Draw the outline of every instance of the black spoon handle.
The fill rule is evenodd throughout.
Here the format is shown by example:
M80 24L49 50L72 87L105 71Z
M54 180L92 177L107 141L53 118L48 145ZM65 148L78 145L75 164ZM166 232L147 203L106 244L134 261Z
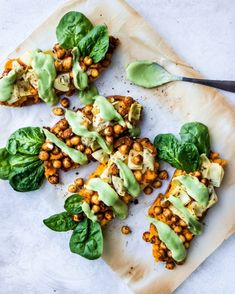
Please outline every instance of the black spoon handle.
M216 88L235 93L235 81L231 81L215 80L197 79L192 78L182 77L182 81L194 83L200 84Z

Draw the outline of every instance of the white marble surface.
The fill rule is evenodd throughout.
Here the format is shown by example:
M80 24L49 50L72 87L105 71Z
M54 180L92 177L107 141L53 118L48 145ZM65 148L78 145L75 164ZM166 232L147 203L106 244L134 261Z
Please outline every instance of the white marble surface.
M215 79L235 79L235 53L234 49L235 39L235 2L223 0L183 0L179 1L169 0L147 0L143 1L133 0L127 0L131 5L143 15L146 19L171 45L184 59L202 73L205 77ZM11 51L59 5L64 0L20 0L0 0L0 59ZM234 250L235 236L233 236L218 249L176 290L177 294L194 293L219 294L223 292L227 294L235 293L234 275L235 255ZM84 270L87 274L92 275L92 286L84 276L84 283L78 287L77 293L121 293L130 293L125 285L101 262L92 272L92 268L88 266ZM7 273L11 276L11 287L7 286L1 279L1 271L4 265L2 260L7 260L6 256L2 256L0 251L0 293L9 294L17 293L21 294L30 293L52 293L57 285L52 285L50 292L42 292L41 289L30 291L14 283L14 275L21 275L16 271ZM26 282L33 287L34 280L31 275L25 275ZM225 93L229 100L235 101L235 94ZM106 273L109 279L101 280L101 272ZM72 294L71 290L65 290L63 294Z

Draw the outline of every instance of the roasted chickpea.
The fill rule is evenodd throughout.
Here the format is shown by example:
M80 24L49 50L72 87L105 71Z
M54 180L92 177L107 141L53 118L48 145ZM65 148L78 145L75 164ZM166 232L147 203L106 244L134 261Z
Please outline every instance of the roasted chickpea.
M186 222L181 219L180 218L179 225L182 227L186 227L187 226Z
M122 226L121 231L123 234L130 234L131 232L131 230L129 226Z
M146 195L150 195L153 191L153 188L149 186L148 186L143 189L145 190L143 190Z
M84 65L90 66L93 62L92 58L89 56L85 56L83 62L86 64Z
M52 154L57 155L60 153L60 149L56 146L55 145L52 151Z
M76 146L76 149L82 152L84 152L85 148L86 147L82 144L80 144Z
M162 242L160 244L160 248L164 249L165 251L167 249L166 245Z
M168 178L168 174L166 170L162 170L164 171L160 171L159 175L159 179L164 180L166 180Z
M113 215L111 211L107 211L106 213L105 211L105 218L108 220L112 220L113 219Z
M63 116L64 114L64 110L63 109L59 107L54 107L56 108L52 108L52 111L54 115L59 116Z
M113 163L110 167L109 166L108 173L111 175L118 175L119 171L117 165Z
M53 143L47 142L46 142L42 145L42 149L45 151L51 151L54 147Z
M61 72L63 68L62 62L59 60L55 60L54 64L57 72Z
M90 115L92 112L92 107L93 109L92 105L86 105L82 110L83 113L87 115Z
M184 245L186 249L188 249L190 245L190 243L189 242L185 242Z
M210 181L206 178L202 178L201 180L201 184L202 183L207 186L208 186L209 182Z
M94 204L99 205L99 200L98 195L93 195L91 199L91 202Z
M170 219L172 217L172 213L171 210L166 208L166 209L163 210L163 215L168 219Z
M91 70L91 75L93 78L97 78L99 75L99 71L98 70L94 68L94 69Z
M173 270L175 266L176 265L172 262L167 262L165 266L165 268L169 270Z
M185 237L187 241L191 241L193 239L193 235L189 232L188 231L185 235Z
M140 182L141 182L142 178L142 174L140 170L136 170L135 172L134 170L134 175L137 181Z
M44 151L40 151L39 155L39 159L43 161L45 161L49 159L49 155L48 152Z
M174 229L175 232L177 233L181 233L182 231L182 227L178 226L177 225Z
M66 52L63 48L59 48L56 53L57 58L59 59L63 58Z
M150 232L144 232L142 237L144 241L149 242L150 242Z
M54 127L53 127L52 131L53 133L58 135L62 133L62 132L61 128L57 125Z
M84 186L83 185L84 183L83 178L77 178L74 182L74 184L78 187Z
M139 165L143 162L143 158L142 155L139 154L137 155L132 158L132 162L137 165Z
M89 147L88 146L85 150L85 154L87 155L91 155L92 153L92 149Z
M67 157L63 159L63 167L66 169L68 169L72 166L71 161L68 157Z
M115 125L114 125L113 129L115 134L120 135L123 131L123 127L121 125L117 124Z
M49 183L54 184L58 184L59 182L59 176L57 175L52 175L48 177L48 179Z
M99 212L100 211L100 207L97 205L93 205L92 207L92 211L95 213Z
M63 131L63 136L62 134L63 139L65 139L70 138L73 134L73 133L71 128L67 128L67 129Z
M105 139L108 144L112 145L114 141L114 138L111 136L106 136Z
M69 126L67 121L64 117L64 119L62 119L58 122L57 126L62 130L66 130Z
M185 236L181 234L180 237L180 239L182 240L183 244L186 240Z
M69 99L64 97L64 99L63 97L60 101L60 103L62 107L67 108L69 107L70 103Z
M74 145L79 145L77 144L81 143L81 138L77 136L73 136L70 140L71 144Z
M155 180L157 177L157 176L156 172L153 171L148 169L145 173L144 175L145 179L147 182L151 182Z
M68 147L72 147L74 145L72 144L70 139L66 139L66 144Z
M125 145L121 145L119 148L119 151L124 155L126 155L128 153L129 149L129 147L128 146L124 144Z
M63 63L63 67L65 71L69 71L72 67L72 57L70 56L68 57L67 57L64 59L62 65Z
M156 206L154 209L154 214L157 215L161 214L163 211L162 207L160 206Z
M194 174L195 177L200 178L201 178L202 175L200 171L195 171Z
M162 182L159 180L157 180L153 182L152 185L154 188L160 188L162 186Z
M61 168L62 164L60 160L54 160L52 165L53 165L54 168L59 169Z
M70 184L68 187L68 191L71 193L76 193L77 191L77 186L73 184Z
M133 145L133 149L138 152L141 152L143 149L142 145L139 143L135 142Z
M105 136L111 136L113 134L113 130L112 126L109 126L105 128L104 133Z

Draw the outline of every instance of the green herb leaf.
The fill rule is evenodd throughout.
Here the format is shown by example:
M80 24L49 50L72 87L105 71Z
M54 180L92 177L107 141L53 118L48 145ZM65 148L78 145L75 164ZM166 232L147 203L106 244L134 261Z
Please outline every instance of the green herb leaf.
M61 232L65 232L71 230L73 230L77 225L77 223L72 220L68 212L61 212L61 213L53 215L48 218L43 220L43 223L49 228L54 231Z
M94 102L93 97L97 96L98 95L99 95L97 87L93 84L92 84L82 91L79 91L78 96L78 97L82 104L89 105L87 104L92 104Z
M208 127L203 124L199 122L191 122L185 124L181 127L180 134L182 142L187 142L195 144L199 152L199 154L203 154L204 152L207 156L208 155L210 151L210 139Z
M79 41L93 28L92 24L86 16L79 12L71 11L67 13L61 18L61 19L56 29L56 33L57 39L62 48L69 49L71 49L77 46Z
M21 192L25 192L32 191L39 189L42 184L44 177L44 166L42 161L38 159L38 160L29 164L16 167L14 169L11 173L9 178L9 182L12 187L15 191Z
M72 194L74 195L69 196L65 201L64 207L66 211L72 214L77 214L82 212L82 208L81 205L84 199L84 198L77 194Z
M84 38L79 41L78 46L81 52L82 56L88 56L88 55L92 58L94 63L97 63L104 58L109 46L109 39L108 30L106 25L99 25L97 26L96 26L90 31L88 33Z
M11 170L10 159L10 155L7 150L6 148L1 148L0 151L0 179L5 180L7 180L9 177Z
M79 222L72 235L70 241L70 248L71 252L78 254L88 259L93 260L98 258L102 255L103 251L103 237L101 227L99 223L95 222L94 223L90 220L86 218L83 221Z
M21 128L16 131L12 134L8 140L6 148L10 154L15 154L18 152L23 154L38 155L40 151L42 145L45 141L45 137L43 133L39 127L24 127L26 128Z

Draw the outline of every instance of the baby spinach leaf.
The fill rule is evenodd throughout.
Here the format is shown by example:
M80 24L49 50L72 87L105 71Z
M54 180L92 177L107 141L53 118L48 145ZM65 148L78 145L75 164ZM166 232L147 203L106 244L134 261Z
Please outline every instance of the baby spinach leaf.
M90 31L79 41L78 46L81 52L82 56L86 56L88 55L93 59L94 63L97 63L104 58L109 46L109 39L108 30L106 25L97 25Z
M178 160L181 164L181 169L185 170L188 173L192 171L194 171L198 169L200 159L199 158L199 154L197 149L195 145L191 143L186 143L182 144L179 144L178 151L178 156L177 154Z
M39 127L24 127L26 128L21 128L16 131L9 137L6 148L7 148L8 152L12 154L16 154L18 152L23 154L38 155L40 151L41 147L45 140L45 137L43 133Z
M78 96L78 97L82 104L89 105L87 104L91 104L95 101L93 101L93 97L97 96L98 95L99 95L97 87L93 84L91 85L90 85L85 89L83 91L79 91Z
M61 213L53 215L48 218L43 220L43 223L49 228L54 231L61 232L72 230L77 226L77 223L72 220L71 217L68 212L61 212Z
M98 258L102 255L103 251L103 237L101 227L99 223L95 222L94 223L90 220L86 218L83 221L79 222L72 235L70 241L70 248L71 252L78 254L88 259L93 260Z
M74 195L69 196L65 201L64 207L66 211L67 211L72 214L77 214L83 211L81 205L84 198L77 194L72 194Z
M204 153L208 155L210 151L210 140L208 127L203 124L199 122L192 122L184 124L181 128L180 133L180 134L182 142L189 142L195 144L200 154Z
M36 162L40 161L38 157L38 155L29 155L17 153L15 154L10 156L9 161L9 162L11 166L12 172L16 171L17 169L21 169L35 162Z
M1 148L0 151L0 179L5 180L7 180L9 177L11 170L10 159L10 155L7 150L6 148Z
M15 169L11 173L9 178L9 182L12 187L15 191L21 192L25 192L32 191L39 189L42 184L44 177L44 166L42 160L37 160L39 161L32 162L31 164L20 166L22 167L14 168Z
M69 11L71 12L66 13L61 19L56 29L56 33L57 39L62 48L68 49L72 49L72 48L77 46L79 41L93 28L92 24L86 16L79 12L73 11Z

